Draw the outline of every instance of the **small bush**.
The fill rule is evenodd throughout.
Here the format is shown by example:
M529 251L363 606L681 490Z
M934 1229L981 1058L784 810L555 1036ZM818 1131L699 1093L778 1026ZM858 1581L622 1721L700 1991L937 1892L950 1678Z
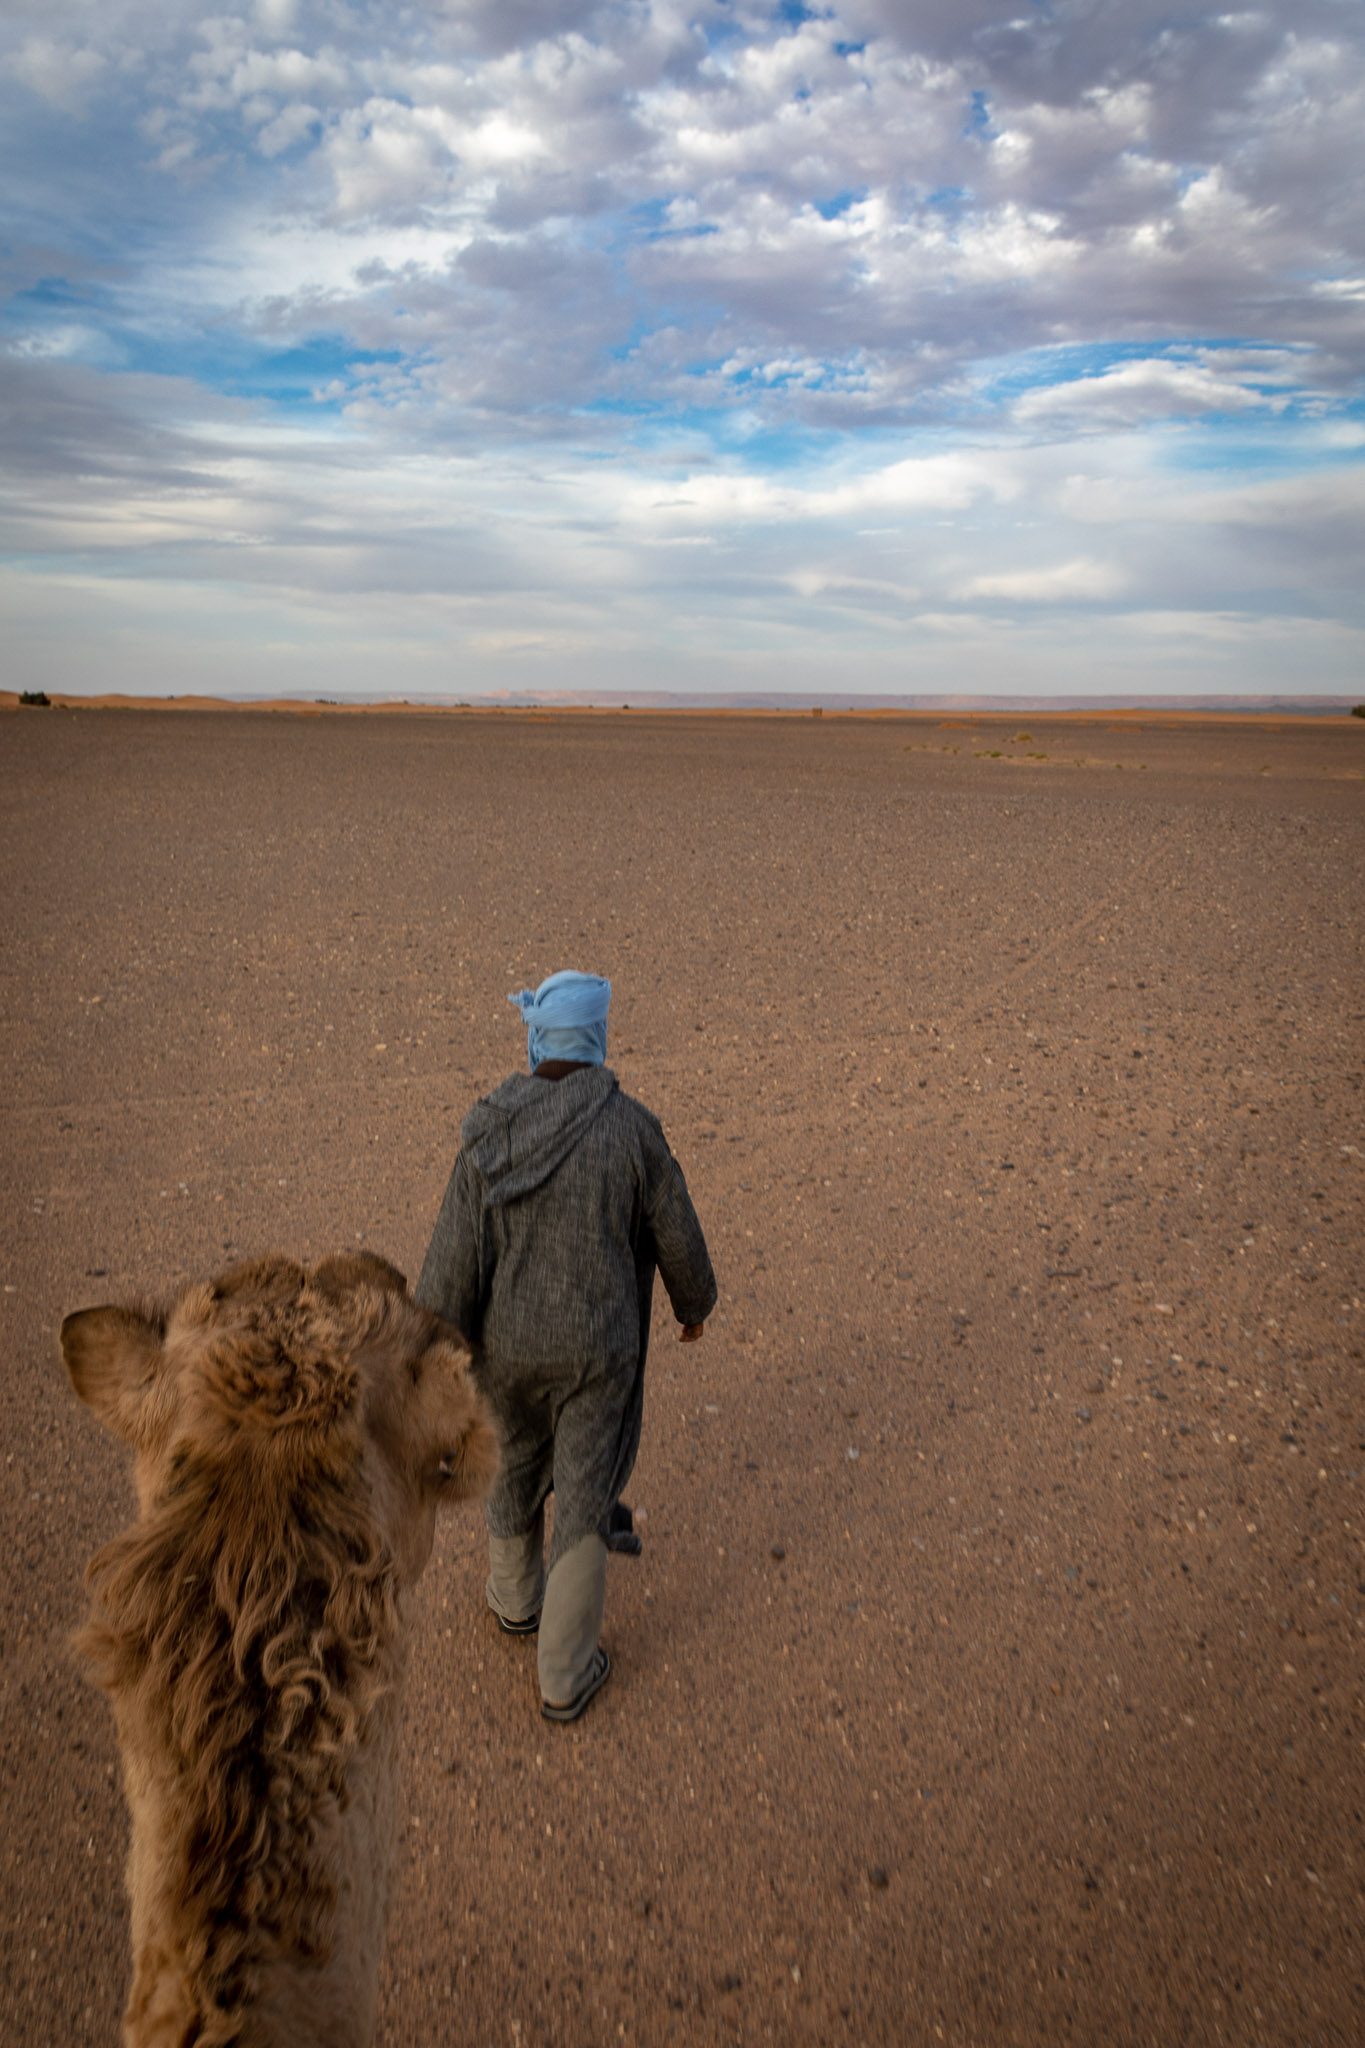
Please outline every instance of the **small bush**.
M40 691L24 691L19 694L19 705L49 707L51 700L45 692Z
M1365 719L1365 703L1352 708L1351 715L1355 717Z

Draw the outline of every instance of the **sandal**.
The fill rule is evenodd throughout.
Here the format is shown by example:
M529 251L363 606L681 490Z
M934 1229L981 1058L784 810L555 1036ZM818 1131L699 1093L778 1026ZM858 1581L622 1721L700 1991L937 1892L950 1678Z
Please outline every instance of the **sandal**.
M542 1702L542 1717L555 1722L568 1723L577 1719L606 1682L611 1670L610 1657L600 1645L595 1654L591 1675L577 1697L567 1705L557 1705L547 1701Z
M527 1636L537 1632L540 1624L540 1610L521 1620L512 1620L493 1610L500 1631L513 1636Z

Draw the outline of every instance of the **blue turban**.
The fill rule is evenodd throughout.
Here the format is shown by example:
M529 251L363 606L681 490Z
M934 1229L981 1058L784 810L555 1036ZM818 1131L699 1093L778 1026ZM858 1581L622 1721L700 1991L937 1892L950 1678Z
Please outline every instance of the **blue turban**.
M551 974L534 992L528 989L507 997L520 1011L528 1029L528 1058L531 1072L544 1060L576 1061L599 1065L606 1059L607 1019L611 993L610 981L598 976L567 970Z

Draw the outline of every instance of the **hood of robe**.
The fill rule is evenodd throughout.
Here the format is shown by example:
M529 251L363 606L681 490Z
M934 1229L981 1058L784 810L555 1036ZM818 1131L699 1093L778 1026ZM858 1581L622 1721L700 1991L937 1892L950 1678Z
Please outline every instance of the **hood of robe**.
M532 1075L514 1075L467 1113L461 1127L462 1149L484 1184L485 1200L498 1207L530 1193L550 1177L598 1117L618 1086L614 1073L602 1066L590 1066L569 1074L559 1081L538 1080Z

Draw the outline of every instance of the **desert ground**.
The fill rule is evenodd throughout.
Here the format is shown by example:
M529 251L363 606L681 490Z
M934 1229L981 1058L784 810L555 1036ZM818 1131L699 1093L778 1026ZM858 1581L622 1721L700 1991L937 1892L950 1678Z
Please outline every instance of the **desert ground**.
M129 1960L112 1716L71 1655L86 1558L132 1511L126 1458L69 1393L55 1347L65 1311L203 1277L249 1251L373 1245L416 1276L469 1104L525 1058L508 992L569 964L613 978L612 1066L662 1117L709 1235L722 1300L701 1344L679 1350L659 1296L637 1481L645 1555L610 1560L611 1684L572 1728L539 1719L533 1643L500 1637L484 1605L480 1514L446 1519L417 1598L404 1757L408 1801L382 1991L382 2043L604 2048L610 2043L1353 2045L1365 2031L1365 1218L1365 722L408 714L359 718L50 709L0 713L3 978L3 1588L0 1592L0 2039L25 2046L115 2041Z

